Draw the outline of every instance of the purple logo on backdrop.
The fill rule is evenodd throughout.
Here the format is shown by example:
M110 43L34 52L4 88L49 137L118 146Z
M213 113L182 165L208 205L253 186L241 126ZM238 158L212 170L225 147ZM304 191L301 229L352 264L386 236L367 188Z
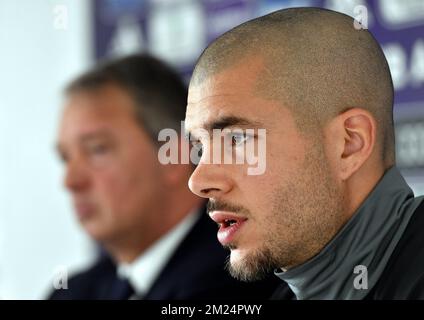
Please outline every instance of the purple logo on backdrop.
M95 55L97 59L141 51L147 51L171 63L188 79L197 58L208 43L227 30L249 19L283 8L298 6L311 6L322 7L345 13L357 19L363 24L364 13L366 20L366 27L371 31L382 46L390 65L395 88L395 117L397 125L398 155L398 164L406 175L424 177L424 132L423 128L424 118L424 0L351 0L347 1L333 0L177 0L170 1L160 0L146 0L142 1L130 0L119 1L105 0L94 0Z
M414 104L418 102L422 104L424 101L424 1L415 0L409 1L396 0L372 1L354 0L356 1L348 1L343 5L341 1L320 1L322 5L327 3L329 8L344 12L355 17L354 8L359 5L364 5L368 9L369 25L369 29L373 34L382 46L390 65L396 92L396 104Z
M369 22L368 27L383 47L390 64L396 91L396 104L409 104L422 103L424 99L424 1L418 0L405 1L399 0L370 1L360 0L343 1L333 0L273 0L263 1L241 0L213 0L193 1L189 0L171 1L143 1L127 0L121 1L95 0L95 54L97 58L140 50L147 50L168 60L185 73L190 73L196 58L208 43L227 30L249 19L281 8L297 6L320 6L343 12L355 17L355 8L362 6L367 7ZM119 53L119 44L123 47ZM180 51L188 52L185 56ZM195 38L191 42L188 38Z

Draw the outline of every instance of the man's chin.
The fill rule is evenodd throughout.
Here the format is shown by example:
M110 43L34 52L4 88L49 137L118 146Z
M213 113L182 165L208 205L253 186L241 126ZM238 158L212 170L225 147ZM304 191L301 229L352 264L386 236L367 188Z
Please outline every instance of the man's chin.
M234 264L241 263L246 259L246 256L249 256L249 250L244 250L239 247L235 246L228 246L231 252L230 257L230 263ZM250 254L252 254L251 251Z
M103 243L106 242L110 241L111 238L113 238L113 233L93 221L90 223L87 222L82 225L84 230L88 235L90 238L97 242Z
M245 246L241 246L240 243L235 242L225 246L226 249L230 250L229 263L230 263L234 265L244 264L246 260L247 261L248 261L253 257L257 256L258 249Z
M266 250L251 250L243 249L236 247L231 250L231 254L226 266L227 271L229 272L231 276L241 281L249 282L261 280L272 274L275 268L275 264L272 259L270 252Z

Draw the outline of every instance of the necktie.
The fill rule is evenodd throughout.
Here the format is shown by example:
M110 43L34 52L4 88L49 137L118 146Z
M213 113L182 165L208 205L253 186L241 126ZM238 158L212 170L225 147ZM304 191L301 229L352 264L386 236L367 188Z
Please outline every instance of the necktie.
M136 295L136 294L133 288L127 279L125 279L117 277L114 282L111 288L110 293L112 297L112 299L117 300L126 300L132 298L132 296Z

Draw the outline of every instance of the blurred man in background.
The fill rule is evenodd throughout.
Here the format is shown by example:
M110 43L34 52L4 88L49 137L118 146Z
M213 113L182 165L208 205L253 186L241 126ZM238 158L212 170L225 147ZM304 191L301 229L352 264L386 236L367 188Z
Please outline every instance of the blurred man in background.
M206 49L198 61L190 83L185 128L203 148L203 155L190 180L190 188L196 194L209 199L209 214L220 226L218 236L222 244L231 250L230 271L237 278L248 280L260 278L275 269L276 275L289 284L298 299L424 299L424 198L416 198L396 167L393 120L393 87L389 68L381 48L369 32L348 16L327 10L315 8L294 8L279 11L244 23L221 36ZM236 156L252 144L266 144L266 171L260 175L248 175L249 163L220 165L209 162L213 142L203 132L207 129L253 129L255 134L241 136L232 147ZM257 135L260 129L266 129L266 138Z
M58 150L66 169L64 184L71 194L78 218L85 231L104 248L104 253L92 268L70 278L67 289L60 289L53 292L50 299L128 299L132 297L147 299L233 298L268 298L277 284L274 279L248 284L235 281L224 271L225 253L216 240L216 226L206 217L203 200L190 192L187 185L188 179L195 167L190 164L162 165L158 160L158 132L165 127L180 131L180 122L184 119L187 94L185 85L176 73L158 60L144 55L135 55L102 65L83 75L69 85L58 138Z

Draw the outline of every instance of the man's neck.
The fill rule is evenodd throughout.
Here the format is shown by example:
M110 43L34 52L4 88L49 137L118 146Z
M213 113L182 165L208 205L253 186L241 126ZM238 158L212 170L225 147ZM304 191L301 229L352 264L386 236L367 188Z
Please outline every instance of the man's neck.
M174 197L167 197L167 204L163 211L154 215L156 217L167 217L167 219L162 218L160 219L155 218L152 222L149 228L145 228L142 230L135 230L131 233L127 233L125 237L121 236L119 238L104 244L105 247L117 263L131 263L147 249L182 221L193 209L201 207L204 202L204 200L190 194L188 198L183 198L184 195L177 195Z

